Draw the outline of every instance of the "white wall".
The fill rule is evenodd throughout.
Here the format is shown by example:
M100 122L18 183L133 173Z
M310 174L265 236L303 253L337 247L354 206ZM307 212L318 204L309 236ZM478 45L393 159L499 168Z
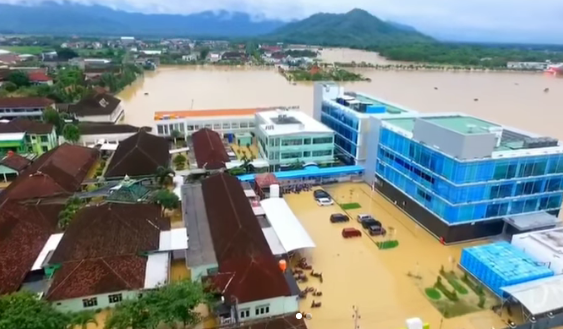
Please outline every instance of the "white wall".
M103 139L107 142L114 143L120 142L130 137L136 133L131 132L131 133L109 134L86 135L82 135L79 141L79 143L85 146L88 145L94 144L101 139Z
M111 122L115 123L120 119L124 112L123 108L120 103L118 106L111 114L107 115L97 115L81 116L77 117L78 121L95 122Z
M138 297L140 291L121 291L108 294L104 294L98 295L88 296L72 299L63 300L51 303L58 310L62 312L77 312L85 310L91 310L102 309L108 307L114 307L118 303L109 303L109 298L107 296L122 293L122 300L129 299L133 299ZM97 298L97 305L92 307L85 308L83 305L83 299L92 298L94 297Z
M291 296L287 297L280 297L245 303L238 304L239 318L241 322L274 316L281 315L289 313L297 313L299 309L298 301L297 296ZM269 313L267 313L256 315L256 309L265 306L269 306ZM240 313L248 309L250 313L248 318L242 318Z
M563 274L563 255L557 253L551 248L531 237L531 233L525 233L521 234L513 235L511 244L519 249L523 250L527 254L539 262L550 263L545 266L547 266L554 271L556 275Z

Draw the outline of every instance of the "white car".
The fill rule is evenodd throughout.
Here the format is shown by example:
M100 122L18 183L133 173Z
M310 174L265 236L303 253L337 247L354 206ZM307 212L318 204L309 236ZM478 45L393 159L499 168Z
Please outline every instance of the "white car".
M319 206L330 206L334 204L334 201L332 199L328 198L318 198L316 201Z

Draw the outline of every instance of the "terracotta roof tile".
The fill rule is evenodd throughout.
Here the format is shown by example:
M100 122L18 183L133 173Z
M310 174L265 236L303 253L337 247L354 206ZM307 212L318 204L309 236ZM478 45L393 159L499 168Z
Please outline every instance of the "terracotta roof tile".
M216 132L207 128L203 128L193 134L192 139L194 153L198 167L212 170L226 168L225 163L229 162L230 160L222 141L220 135Z
M54 103L53 101L47 98L37 97L0 97L0 108L44 108L53 105Z
M112 256L137 254L143 252L158 250L159 244L160 230L170 230L170 223L168 219L163 217L159 206L152 204L127 204L110 203L102 205L86 207L80 210L72 221L51 258L51 263L56 264L87 259L100 258Z
M42 72L29 72L28 75L29 80L33 82L43 82L52 81L52 78L48 76L44 73Z
M0 159L0 164L19 172L23 171L26 168L31 164L30 160L22 156L15 153L11 154L12 153L8 153L8 155L1 160Z
M54 126L52 124L35 121L23 118L16 118L7 123L0 123L0 132L24 132L32 134L50 134L53 130Z
M155 174L158 166L167 167L170 160L169 147L169 143L166 139L151 134L141 130L136 134L120 142L107 168L105 175L107 177L142 176Z
M234 273L234 277L226 288L224 297L229 298L236 295L240 303L282 296L290 296L289 286L279 268L249 203L237 178L222 173L211 176L203 181L202 188L211 235L219 266L219 273Z
M26 169L4 190L0 194L0 201L8 199L16 200L45 198L60 195L69 195L74 193L80 189L81 185L89 170L97 160L98 156L98 151L94 149L68 144L63 144L45 153L41 156Z
M101 115L108 115L114 112L121 102L121 100L112 95L105 93L99 93L95 92L79 101L77 104L69 105L68 111L74 114L79 117Z
M279 182L274 174L270 173L262 173L264 174L259 174L255 175L255 183L259 186L263 188L265 188L270 186L274 184L279 184Z
M63 209L63 205L23 205L13 202L6 202L0 206L0 295L14 292L18 290L27 274L31 269L40 252L47 241L50 235L56 232L59 212Z
M81 135L87 135L110 134L135 133L141 130L149 132L153 129L150 127L138 127L126 124L122 124L85 122L86 123L79 123L78 127L80 128Z

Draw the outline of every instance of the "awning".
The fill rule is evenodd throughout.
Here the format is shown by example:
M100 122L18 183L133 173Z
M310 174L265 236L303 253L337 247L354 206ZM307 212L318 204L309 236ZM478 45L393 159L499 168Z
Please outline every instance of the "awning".
M282 255L287 253L283 246L282 245L275 231L272 227L267 227L269 228L263 228L262 230L266 239L271 250L273 255Z
M505 292L510 295L519 302L533 315L537 315L563 309L563 295L561 292L561 288L563 285L563 275L541 279L529 282L501 288Z
M148 255L146 266L144 289L152 289L164 284L168 282L169 264L169 253L157 253Z
M33 265L32 270L32 271L39 270L41 269L43 264L45 260L49 254L49 252L54 251L57 247L63 236L63 233L57 233L59 234L54 234L50 236Z
M267 218L279 239L285 251L288 252L300 249L309 248L314 248L315 244L305 229L301 224L298 218L294 214L284 199L280 198L270 198L260 202L262 208L263 208Z
M159 247L159 251L163 251L184 250L188 249L188 245L187 228L175 228L168 231L161 231L160 234Z

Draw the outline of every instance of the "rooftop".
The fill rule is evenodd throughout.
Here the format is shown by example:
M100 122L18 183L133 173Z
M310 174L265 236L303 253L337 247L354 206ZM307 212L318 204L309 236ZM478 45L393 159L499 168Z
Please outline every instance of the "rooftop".
M24 205L14 202L8 201L0 205L0 246L0 289L0 295L10 293L17 291L36 260L51 234L57 231L58 216L59 212L63 209L64 205Z
M366 114L387 114L396 115L410 113L416 113L416 112L400 105L384 100L370 96L369 95L357 92L345 92L344 94L332 100L356 112Z
M28 167L5 189L0 194L0 200L10 199L15 200L45 198L60 195L71 195L80 189L82 182L90 169L98 158L98 151L94 149L68 144L65 143L43 154Z
M82 135L96 135L111 134L134 133L138 132L142 130L149 132L152 130L150 127L138 127L126 124L101 123L89 122L81 122L78 126Z
M42 108L50 106L54 104L54 102L48 98L38 97L0 97L0 108Z
M533 134L527 133L502 126L498 124L474 117L462 114L452 114L450 115L428 116L421 116L420 118L439 127L464 135L475 135L496 132L501 132L501 139L500 143L495 149L495 151L502 151L541 148L536 145L532 147L533 140L538 138ZM383 120L386 122L409 133L413 133L417 117L402 117L400 118L388 118Z
M127 175L131 177L136 176L140 176L153 175L156 171L158 167L168 167L170 158L169 151L169 144L166 139L151 134L143 130L120 142L108 165L107 169L105 173L105 177L123 177Z
M159 111L155 112L154 120L170 119L183 118L206 117L218 117L241 116L254 116L258 109L259 108L250 108L246 109L220 109L198 110L172 111Z
M202 182L202 189L212 240L219 266L219 273L224 275L231 274L233 279L224 287L220 287L226 300L230 300L231 296L236 296L240 303L284 296L289 296L291 292L285 277L281 272L267 242L262 230L240 183L236 177L222 173L211 176Z
M193 149L198 168L203 168L211 170L221 169L226 167L226 163L230 161L229 157L226 150L221 137L217 132L207 128L204 128L192 134Z
M23 118L17 118L5 123L0 123L0 133L12 133L19 132L17 133L42 134L49 134L53 132L54 126L51 124L38 121L35 121Z
M0 159L0 164L19 172L20 172L26 168L31 164L31 161L27 158L17 154L8 152L8 155L6 156L1 160Z
M108 115L112 113L118 107L121 102L121 100L109 94L105 93L99 93L97 92L82 99L77 103L69 106L68 111L80 117L89 116L104 115Z
M24 139L25 135L25 133L0 133L0 141L3 142L16 141L20 141Z
M260 129L270 136L275 135L303 134L326 133L334 133L331 129L304 113L296 110L279 110L275 111L267 111L256 113L260 123Z

